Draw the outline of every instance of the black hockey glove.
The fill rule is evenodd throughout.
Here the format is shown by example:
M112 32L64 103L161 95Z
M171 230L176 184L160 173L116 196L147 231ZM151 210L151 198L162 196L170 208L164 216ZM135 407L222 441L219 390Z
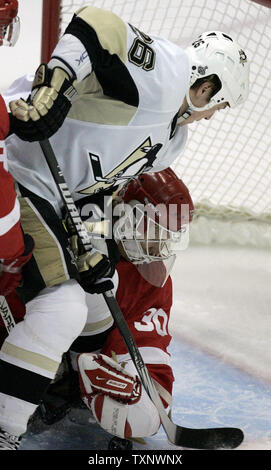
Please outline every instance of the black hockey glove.
M85 253L87 254L79 256L78 265L80 272L80 278L79 282L85 291L91 294L95 293L99 294L109 290L113 289L114 286L110 276L112 269L109 259L104 255L97 253L91 256L90 253ZM84 266L84 270L80 270L81 267Z
M79 256L77 260L77 264L80 275L79 283L87 293L94 294L100 294L114 288L114 284L111 278L114 274L117 262L118 262L120 257L119 252L115 243L113 240L106 241L108 248L109 257L98 252L92 254L89 252Z
M32 88L31 94L26 101L22 99L13 101L9 104L11 112L10 115L10 123L11 133L14 133L23 140L32 142L46 139L51 137L62 125L71 107L73 99L77 93L72 84L72 80L68 73L58 66L51 70L46 64L41 64L36 72Z

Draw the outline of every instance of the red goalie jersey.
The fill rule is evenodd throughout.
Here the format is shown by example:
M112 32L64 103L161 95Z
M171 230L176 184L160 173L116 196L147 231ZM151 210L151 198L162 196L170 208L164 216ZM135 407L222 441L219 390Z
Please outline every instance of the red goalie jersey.
M14 187L14 182L12 177L7 170L7 159L4 139L7 135L9 131L9 116L3 99L0 94L0 259L13 259L22 254L25 248L23 234L20 225L20 211L19 204ZM22 305L15 292L6 297L9 307L12 311L14 316L20 318L24 313L24 306ZM7 335L7 331L0 316L0 346ZM0 295L1 293L1 279L0 280Z
M83 399L102 428L112 434L123 438L151 436L157 432L160 426L160 416L155 406L140 383L137 372L118 329L114 328L108 336L100 354L92 353L84 353L78 356L78 364L81 390ZM118 302L144 361L156 386L165 407L171 406L172 386L174 379L170 363L170 356L167 351L171 338L168 329L168 324L172 299L172 283L169 277L163 287L159 288L152 285L143 278L134 264L123 260L118 263L119 284L116 296ZM153 267L159 268L157 263L152 263Z
M159 391L161 398L168 398L172 393L172 387L174 379L172 370L170 364L170 355L167 351L171 338L168 330L168 326L170 315L170 311L172 304L172 282L170 277L162 288L157 288L145 280L141 275L135 265L129 262L123 260L118 263L117 268L119 276L119 286L117 291L116 298L124 315L130 330L153 379L160 384ZM115 328L110 334L103 348L102 352L110 357L113 350L118 357L118 361L125 360L129 357L126 346L117 328ZM152 263L153 270L155 267L156 263Z
M4 141L9 131L9 116L3 99L0 94L0 259L15 258L24 252L24 242L19 220L20 214L19 203L17 199L12 176L8 172L6 151Z

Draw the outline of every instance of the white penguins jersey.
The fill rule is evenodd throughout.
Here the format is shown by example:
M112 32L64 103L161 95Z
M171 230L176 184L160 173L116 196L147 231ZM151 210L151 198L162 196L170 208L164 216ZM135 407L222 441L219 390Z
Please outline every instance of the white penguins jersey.
M187 54L178 46L165 39L146 35L111 12L92 7L84 7L78 11L70 23L53 54L49 66L61 63L75 77L74 85L78 92L68 116L59 130L50 140L61 169L74 199L111 189L124 183L132 177L146 171L160 171L166 168L180 155L187 138L186 126L179 128L177 124L177 113L182 104L189 85L189 64ZM7 140L7 146L10 172L16 180L31 191L50 201L57 210L62 204L56 187L38 143L27 143L12 134ZM28 96L31 86L28 76L18 80L5 95L6 101Z

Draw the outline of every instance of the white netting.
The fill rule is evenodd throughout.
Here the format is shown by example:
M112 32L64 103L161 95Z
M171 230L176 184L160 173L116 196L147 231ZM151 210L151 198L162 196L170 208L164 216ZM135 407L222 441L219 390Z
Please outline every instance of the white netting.
M263 227L269 228L271 217L271 122L270 114L271 94L269 85L271 78L271 10L248 0L158 0L112 0L76 1L62 0L61 27L62 32L78 7L88 4L111 10L145 32L163 36L185 48L201 32L212 30L221 30L230 34L238 41L245 51L251 64L251 72L250 77L251 89L248 101L240 107L217 113L211 121L202 121L189 127L189 140L184 152L172 167L188 186L197 208L205 207L204 217L219 209L231 208L230 212L225 211L224 214L238 214L245 219L264 220Z

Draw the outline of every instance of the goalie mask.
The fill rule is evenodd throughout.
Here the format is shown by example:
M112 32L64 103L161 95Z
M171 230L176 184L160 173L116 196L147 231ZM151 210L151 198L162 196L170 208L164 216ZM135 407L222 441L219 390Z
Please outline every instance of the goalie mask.
M19 35L20 29L20 21L17 15L18 11L18 0L0 0L0 45L9 46L14 46L16 43Z
M142 174L123 188L120 193L123 203L117 206L118 214L114 209L114 214L120 217L114 225L114 239L119 242L126 258L136 265L143 277L154 285L161 287L165 282L173 266L177 252L187 247L188 225L192 219L194 206L188 190L184 184L170 168L160 172Z
M232 39L229 35L219 31L212 31L201 34L186 50L189 58L190 66L190 87L195 83L197 79L207 77L214 74L219 78L221 85L220 89L211 98L207 105L199 108L195 107L190 100L189 91L186 96L190 110L195 111L202 111L210 108L218 104L228 102L230 107L234 107L244 102L247 98L249 90L249 66L246 55L237 42Z

